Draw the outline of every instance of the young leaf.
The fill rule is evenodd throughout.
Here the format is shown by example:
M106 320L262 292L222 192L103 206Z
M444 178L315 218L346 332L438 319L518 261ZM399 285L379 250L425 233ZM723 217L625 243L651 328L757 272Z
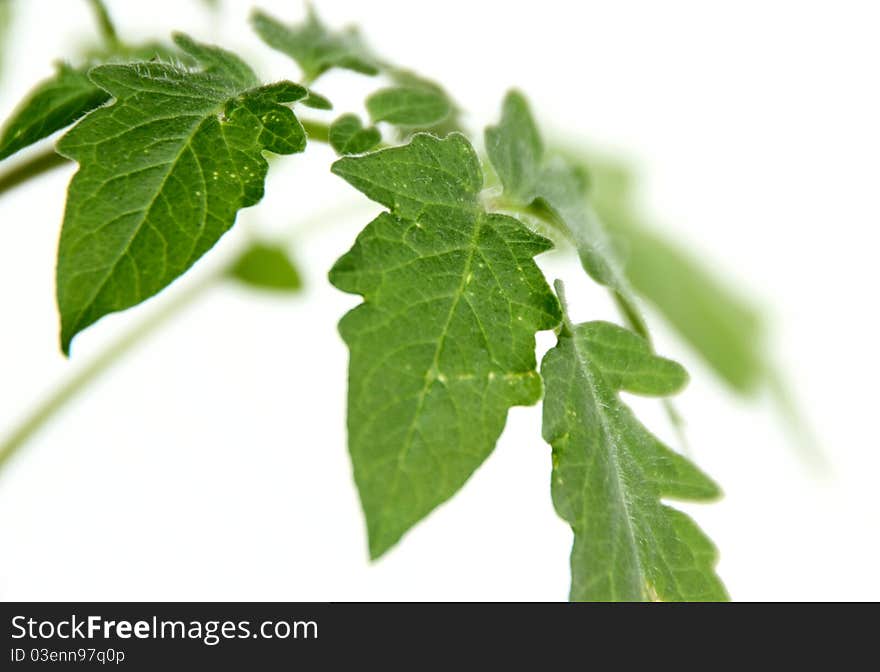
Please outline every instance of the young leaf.
M352 114L345 114L335 120L331 125L329 131L329 141L334 150L340 155L364 153L376 147L381 141L381 134L375 127L364 128L359 118Z
M409 70L386 65L386 71L395 86L378 91L365 102L373 117L383 116L384 121L396 125L401 132L399 137L406 139L419 132L427 131L439 137L444 137L450 133L462 131L459 108L442 86Z
M256 31L268 45L286 54L298 63L306 80L311 82L332 67L346 68L373 76L383 71L392 81L394 86L381 89L368 98L367 105L373 122L384 121L399 126L404 132L401 137L407 138L419 131L430 130L441 137L459 129L458 111L452 100L439 85L407 70L395 67L375 56L353 28L341 33L329 32L309 5L306 21L299 25L289 26L258 10L252 14L252 24Z
M60 64L55 75L39 84L35 88L13 113L0 134L0 160L5 159L20 150L68 126L109 99L108 93L93 83L87 75L87 68L76 69L66 64Z
M369 51L354 28L350 28L342 32L332 32L326 28L309 4L305 23L288 26L260 10L255 10L251 17L253 27L266 44L294 59L302 70L304 79L310 83L332 67L347 69L372 76L379 72L379 66L375 58Z
M373 122L383 121L405 127L429 127L439 123L448 117L452 109L449 99L440 91L425 87L399 86L377 90L366 99L366 106Z
M161 63L98 66L89 73L92 80L116 100L85 117L59 143L57 151L81 164L70 185L59 247L57 274L57 295L61 319L61 348L67 354L72 336L108 313L126 309L154 295L190 267L232 226L238 210L260 201L268 165L262 151L285 154L303 151L307 138L293 112L283 104L304 98L307 90L287 81L261 87L251 69L233 54L177 35L174 42L201 64L198 71Z
M365 301L340 321L340 333L350 348L348 430L354 473L367 521L371 557L376 558L390 548L411 527L457 491L493 449L511 406L534 404L541 396L541 381L535 369L535 331L553 328L561 319L558 303L532 258L551 246L515 219L483 211L477 198L484 179L476 154L465 137L455 133L443 139L420 133L409 144L357 157L342 158L333 165L333 172L388 209L371 222L330 272L330 280L338 289L363 296Z
M229 276L242 283L253 288L281 292L298 292L302 287L301 278L287 251L281 246L263 243L253 243L242 253L229 270Z
M517 92L509 92L504 100L501 119L498 125L487 127L484 134L486 147L490 160L502 183L505 195L517 204L527 206L539 197L537 189L543 171L544 145L539 131L523 96Z
M667 395L681 389L688 377L677 363L655 356L641 337L611 323L593 322L573 326L566 322L556 346L547 353L540 367L546 390L543 408L543 436L553 449L552 497L557 511L572 527L575 539L571 555L572 601L705 601L726 600L726 593L714 570L716 549L688 516L660 502L662 498L702 501L714 499L720 494L716 485L686 459L670 450L644 428L618 396L619 390L646 395Z
M485 137L487 153L503 185L505 198L517 207L524 208L537 205L550 211L573 240L584 268L595 281L611 289L635 328L644 336L647 332L635 296L627 280L617 253L607 232L592 212L587 201L587 174L578 166L567 161L561 156L545 157L543 144L525 98L517 92L509 92L505 99L499 125L486 128Z

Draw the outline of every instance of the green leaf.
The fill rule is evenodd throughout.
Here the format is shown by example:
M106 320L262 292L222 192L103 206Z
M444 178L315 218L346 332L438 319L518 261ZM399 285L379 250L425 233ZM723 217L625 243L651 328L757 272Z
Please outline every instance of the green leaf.
M485 139L487 152L504 188L504 197L513 206L519 208L537 207L548 210L574 242L584 268L595 281L611 289L628 317L641 335L648 335L634 294L625 275L621 261L609 235L587 202L587 175L581 167L568 161L560 155L545 156L543 143L525 99L519 92L509 92L505 99L499 125L486 128Z
M450 133L462 131L459 108L442 86L409 70L386 65L385 70L395 86L378 92L374 96L380 94L378 99L371 104L378 108L375 112L385 112L388 116L384 120L397 126L400 132L399 137L405 140L420 132L427 131L439 137L444 137ZM369 97L367 101L368 111L371 103ZM407 108L407 97L411 99ZM380 109L387 106L387 110Z
M331 32L320 20L310 5L306 20L300 25L286 25L262 11L256 10L252 13L251 20L253 27L266 44L294 59L302 70L305 81L311 82L331 68L342 68L373 76L379 72L379 65L362 40L356 29L349 28L341 32Z
M59 248L57 279L62 349L67 354L72 336L108 313L129 308L157 293L190 267L233 225L237 211L262 199L267 163L263 151L284 154L302 152L307 138L293 112L283 104L304 98L306 89L286 81L261 87L251 69L233 54L177 34L174 41L201 65L197 70L160 63L98 66L89 73L93 81L116 99L83 119L59 142L58 151L81 164L70 185Z
M552 246L512 217L484 212L478 200L484 178L475 151L464 137L454 133L443 140L420 133L409 144L357 157L342 158L333 165L333 172L390 210L373 219L331 271L330 280L338 289L363 296L365 301L340 321L340 333L350 349L348 419L349 447L368 529L370 553L374 559L389 549L411 527L456 492L492 451L511 406L533 404L541 397L541 381L535 369L535 331L554 327L561 319L558 303L532 258Z
M488 155L504 188L505 195L515 203L521 205L529 205L539 197L538 186L543 173L544 144L524 97L517 92L509 92L504 100L502 115L499 125L487 127L485 131L485 142Z
M381 142L381 133L373 127L364 128L359 118L352 114L344 114L331 124L329 131L329 141L334 150L340 155L351 154L360 154L371 150Z
M725 600L728 596L713 569L717 560L716 549L690 518L661 502L661 498L700 501L712 500L720 495L717 486L691 463L662 444L637 419L619 397L619 390L646 395L669 395L685 385L688 375L677 363L655 356L645 340L624 328L605 322L591 322L573 326L566 322L556 346L543 359L541 370L546 390L543 411L543 436L553 449L552 495L556 511L573 527L574 541L571 555L572 601L706 601Z
M20 150L72 124L78 119L106 102L109 98L108 93L94 84L86 74L87 68L76 69L66 64L60 64L55 75L37 85L13 113L0 134L0 160L5 159Z
M452 109L449 99L440 91L423 87L399 86L377 90L366 99L366 106L373 122L385 121L399 126L420 127L428 127L439 123L449 116Z
M294 263L285 249L281 246L262 243L254 243L249 246L239 257L231 267L228 276L248 286L259 289L282 292L298 292L302 287L302 281Z

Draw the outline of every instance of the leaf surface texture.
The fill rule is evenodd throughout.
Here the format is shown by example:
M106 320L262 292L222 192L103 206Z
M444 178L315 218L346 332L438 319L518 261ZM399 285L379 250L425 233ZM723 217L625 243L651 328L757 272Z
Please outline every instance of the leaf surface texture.
M261 86L250 67L231 53L176 35L176 44L199 63L198 70L158 62L99 66L90 71L90 79L114 98L114 102L89 114L60 140L57 151L79 163L79 170L70 183L59 248L57 275L57 296L61 320L61 346L66 354L74 335L108 313L129 308L157 293L190 267L233 225L238 210L256 203L262 198L267 166L263 151L286 155L304 150L307 137L292 110L284 105L307 96L305 88L287 81Z
M664 396L678 391L687 381L686 371L675 362L656 356L641 336L608 322L590 322L573 326L566 322L555 347L547 353L540 367L546 390L543 406L543 436L553 449L552 494L556 511L571 525L575 537L570 560L572 576L571 599L578 601L713 601L726 599L726 593L713 568L718 558L714 546L687 515L661 502L661 498L700 501L712 500L721 494L715 484L686 459L664 445L642 425L619 396L620 390L641 395Z
M349 444L355 476L367 522L371 557L378 557L430 511L452 496L491 452L503 428L509 407L537 403L542 386L535 368L535 331L554 327L560 319L559 305L532 258L551 246L512 217L484 212L478 198L484 179L475 151L464 137L455 133L444 139L418 133L408 145L336 161L332 171L388 209L370 223L330 272L330 281L341 290L363 296L365 302L347 314L340 323L340 333L350 349L348 417Z

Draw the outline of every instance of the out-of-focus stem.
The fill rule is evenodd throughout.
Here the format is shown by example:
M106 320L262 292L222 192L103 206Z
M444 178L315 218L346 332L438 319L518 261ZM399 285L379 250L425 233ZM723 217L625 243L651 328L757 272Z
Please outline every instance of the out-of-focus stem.
M117 51L121 44L118 34L104 2L101 0L88 0L92 9L102 37L105 43L106 47L113 51Z
M48 149L16 165L0 175L0 195L12 189L29 180L53 169L69 163L67 159L59 155L52 149Z
M90 362L53 390L50 395L41 402L25 416L0 445L0 471L21 447L64 407L114 364L173 316L189 305L208 289L216 285L224 274L214 273L190 285L171 297L156 311L109 345Z

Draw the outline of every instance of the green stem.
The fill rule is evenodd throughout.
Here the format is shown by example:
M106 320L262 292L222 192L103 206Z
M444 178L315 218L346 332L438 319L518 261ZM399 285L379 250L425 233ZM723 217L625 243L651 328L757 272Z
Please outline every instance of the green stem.
M14 167L0 176L0 195L37 176L56 168L69 163L67 159L56 153L52 148L38 154Z
M832 465L825 451L819 442L812 428L802 415L790 388L779 369L771 365L766 365L769 391L772 399L775 403L779 413L799 448L805 461L816 474L824 476L833 476Z
M208 289L216 285L224 274L214 273L203 278L183 289L166 302L155 312L133 328L126 332L99 354L88 364L59 386L44 400L20 421L0 446L0 470L28 440L32 438L48 421L121 358L169 319L191 303Z
M112 51L118 51L121 44L118 34L103 0L88 0L91 7L106 47Z

